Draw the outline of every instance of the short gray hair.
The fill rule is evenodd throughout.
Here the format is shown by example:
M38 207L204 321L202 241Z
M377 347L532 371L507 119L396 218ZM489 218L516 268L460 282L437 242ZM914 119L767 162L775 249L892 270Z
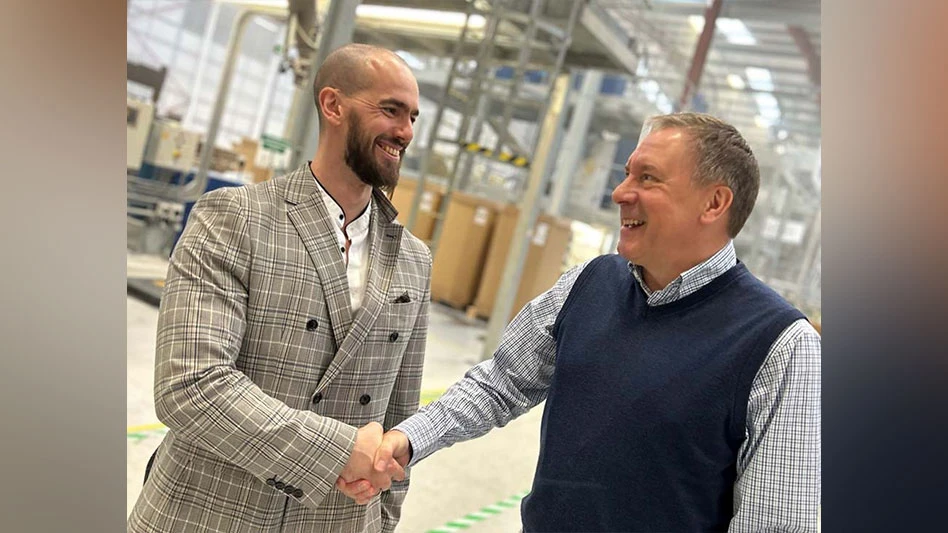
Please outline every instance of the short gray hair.
M698 113L675 113L650 117L643 126L642 138L652 132L673 128L683 129L693 142L696 170L693 178L696 184L704 186L720 183L725 184L733 192L733 200L728 221L728 233L732 239L739 233L753 210L760 187L760 175L757 160L744 138L735 127L711 115Z

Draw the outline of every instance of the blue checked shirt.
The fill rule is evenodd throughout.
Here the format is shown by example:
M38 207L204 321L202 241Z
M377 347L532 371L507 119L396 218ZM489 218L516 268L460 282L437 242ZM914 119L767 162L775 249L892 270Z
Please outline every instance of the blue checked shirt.
M746 438L737 458L731 533L766 531L817 531L821 486L821 397L821 337L805 318L790 324L775 340L752 385L747 410ZM438 400L394 428L406 434L413 447L411 466L441 448L484 435L493 428L502 426L545 400L555 366L555 342L549 332L573 285L586 263L567 271L552 288L528 303L507 327L494 357L473 367ZM630 264L630 271L647 295L650 307L670 303L693 293L737 263L732 241L714 255L681 275L662 290L652 292L644 282L640 268Z

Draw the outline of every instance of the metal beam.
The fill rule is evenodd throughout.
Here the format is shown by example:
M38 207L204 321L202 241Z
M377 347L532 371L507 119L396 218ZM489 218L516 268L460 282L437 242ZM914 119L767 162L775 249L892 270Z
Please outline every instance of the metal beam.
M798 0L785 7L763 2L731 2L722 10L720 16L728 18L739 19L746 22L753 21L776 23L786 23L819 29L821 24L820 5L816 0L806 3ZM651 12L675 15L686 17L692 15L703 15L704 10L702 4L685 4L661 2L650 2Z
M614 60L629 73L635 73L639 60L638 53L631 49L631 40L628 35L623 32L609 15L595 3L588 3L580 15L581 26L597 38L603 47ZM603 68L598 66L586 65L585 68Z
M196 199L205 192L211 160L227 100L229 90L244 34L251 17L260 15L273 17L282 21L289 15L286 9L267 6L251 5L240 9L234 19L227 49L227 55L223 68L207 133L200 156L199 168L194 179L181 188L179 195L179 200L186 201Z
M322 25L323 30L318 49L314 52L305 87L312 87L315 80L316 73L330 52L343 45L352 42L352 37L354 32L356 8L360 4L360 0L332 0L328 13ZM302 119L296 123L290 142L292 152L290 166L295 167L300 165L309 157L315 153L318 140L318 125L317 112L315 105L304 107Z
M805 68L797 68L773 65L761 60L761 57L753 57L751 61L737 59L732 56L726 58L716 59L712 62L715 66L720 67L742 69L749 67L754 67L768 70L776 74L788 74L800 76L801 75L806 76Z
M807 63L807 69L809 77L815 87L821 87L821 60L807 34L806 30L799 26L788 26L788 31L791 35Z
M508 321L520 283L523 265L529 245L527 230L532 227L538 213L548 167L555 156L552 149L560 125L559 121L569 84L569 75L560 73L556 78L550 100L550 104L541 126L534 159L530 169L527 185L520 208L520 212L514 230L501 281L489 321L481 359L485 360L491 358L500 341L504 329Z
M694 52L686 81L679 99L677 109L684 110L689 108L689 102L693 92L697 92L707 57L715 31L716 21L721 11L723 0L713 0L712 4L706 10L704 16L705 23Z
M579 92L574 99L569 126L564 138L554 173L551 179L552 185L549 206L549 213L553 215L562 215L575 177L584 152L585 142L588 132L590 123L598 104L597 98L603 78L603 73L593 70L588 70L583 74L584 78Z

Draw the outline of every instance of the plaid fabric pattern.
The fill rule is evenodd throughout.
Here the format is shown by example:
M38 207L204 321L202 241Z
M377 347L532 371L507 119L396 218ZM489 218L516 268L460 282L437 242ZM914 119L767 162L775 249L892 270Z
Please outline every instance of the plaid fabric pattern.
M409 482L401 482L366 506L358 506L332 488L353 447L357 428L373 420L390 428L417 410L427 329L431 259L428 249L394 221L395 209L381 193L374 192L369 240L369 276L361 308L352 316L345 268L333 227L308 169L304 166L288 175L257 185L216 190L203 196L194 206L186 228L172 256L159 314L155 384L156 412L170 430L159 448L152 472L128 520L128 531L325 532L393 532ZM394 301L407 291L410 301Z
M732 533L767 531L816 531L821 489L820 464L820 366L821 344L819 335L805 319L792 323L774 342L753 383L747 408L746 439L737 456L733 519L728 530ZM396 427L407 435L413 447L412 465L444 447L484 435L493 428L502 426L545 400L556 364L555 343L549 331L586 263L569 270L550 289L527 304L508 325L493 358L475 366L440 398ZM736 264L734 245L730 241L721 251L686 272L660 291L650 291L644 284L640 267L630 264L630 270L647 294L650 307L670 303L693 293Z

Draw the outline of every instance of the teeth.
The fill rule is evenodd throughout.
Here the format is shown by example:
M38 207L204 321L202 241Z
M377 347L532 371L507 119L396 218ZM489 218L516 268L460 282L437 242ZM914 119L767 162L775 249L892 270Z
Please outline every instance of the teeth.
M399 157L399 153L396 149L386 145L380 145L383 150L387 153L395 157Z
M634 227L642 225L646 222L644 221L633 219L623 219L622 221L622 225L628 227Z

